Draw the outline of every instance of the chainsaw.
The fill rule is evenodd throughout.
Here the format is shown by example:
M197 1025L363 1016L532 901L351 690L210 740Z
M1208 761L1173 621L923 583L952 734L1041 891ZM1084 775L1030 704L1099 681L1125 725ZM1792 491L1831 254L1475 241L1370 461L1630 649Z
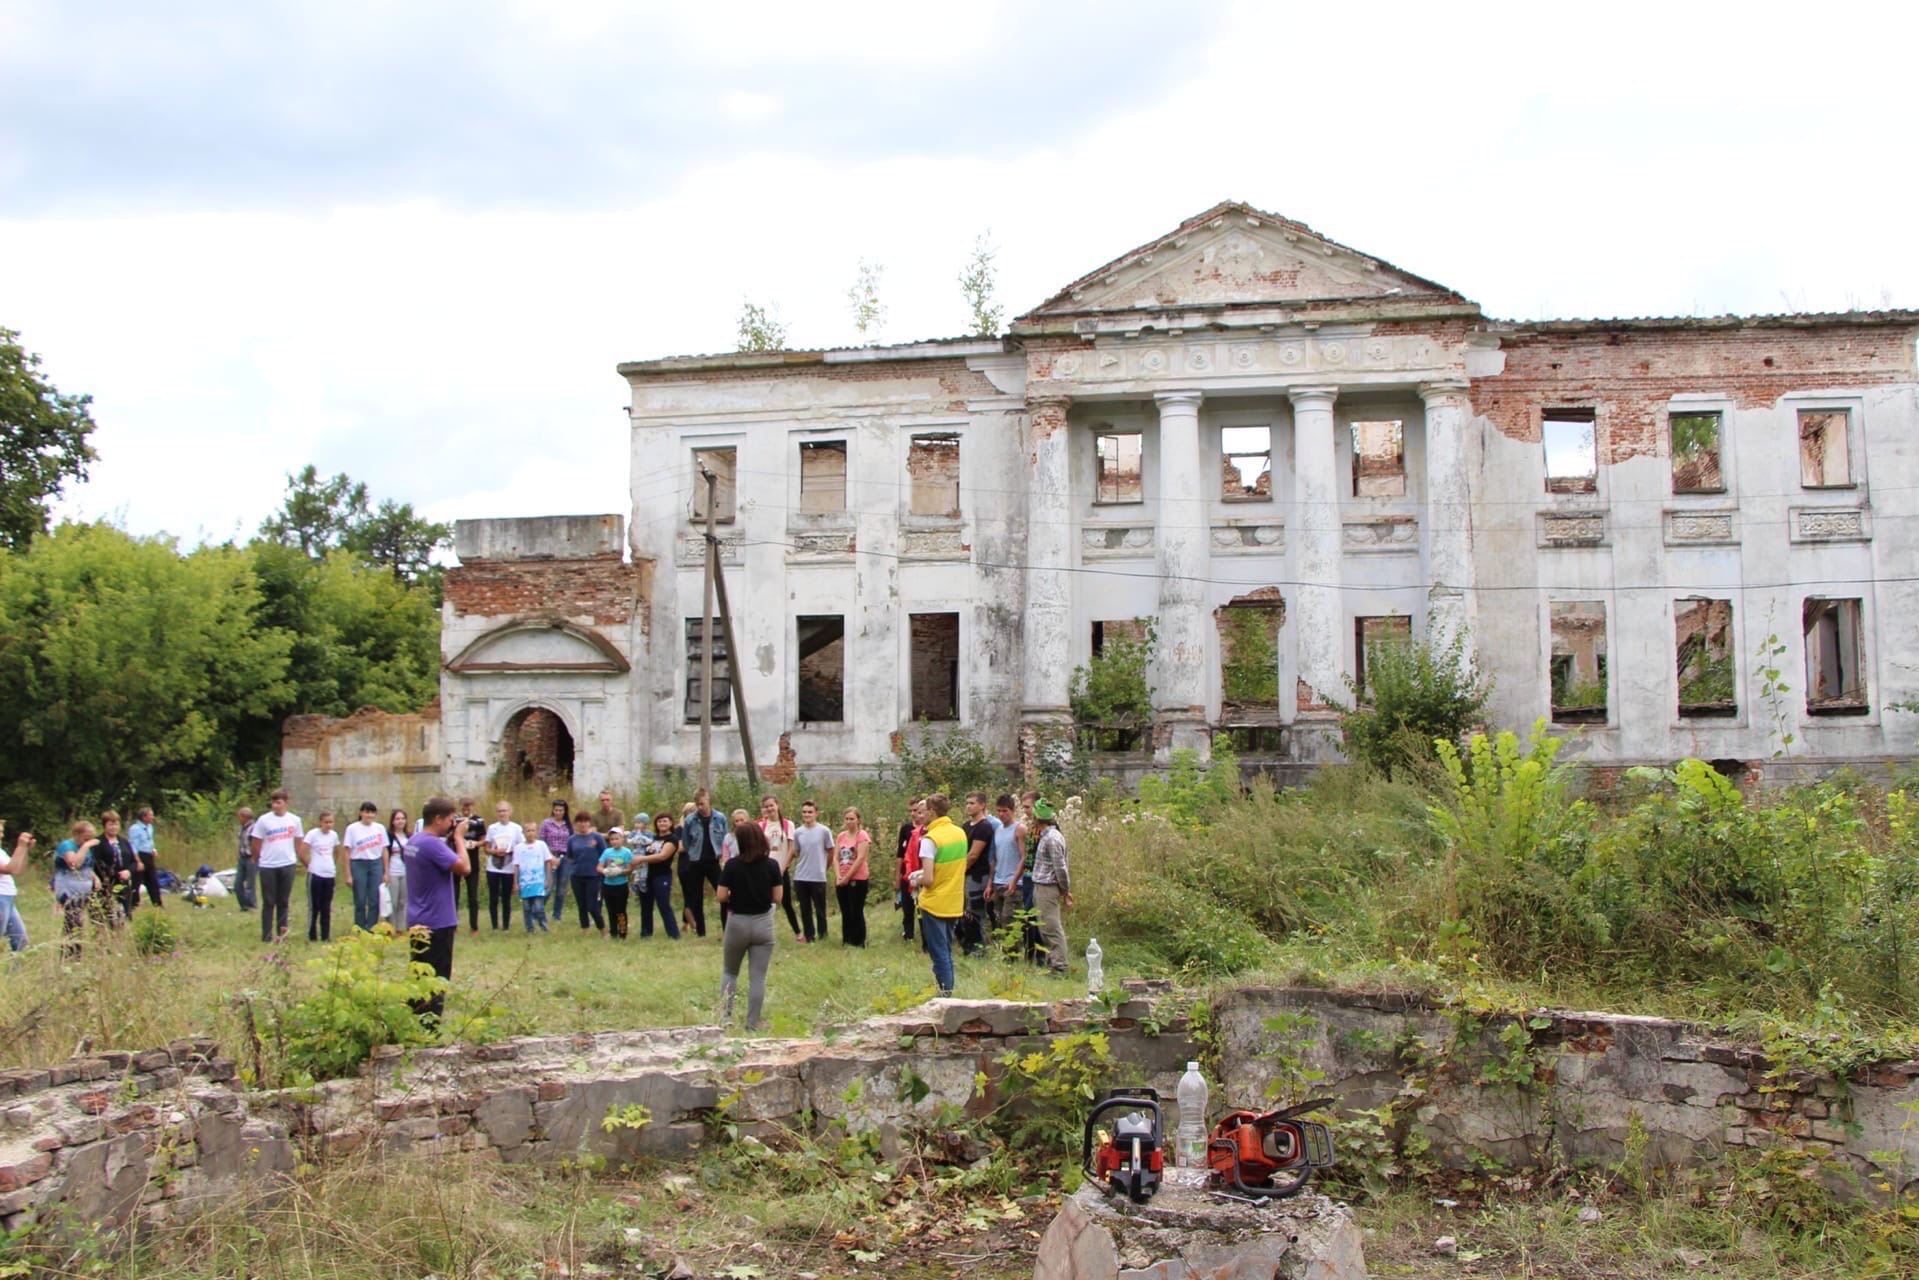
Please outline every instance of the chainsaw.
M1162 1180L1164 1165L1163 1119L1158 1096L1151 1088L1109 1090L1091 1109L1085 1124L1081 1163L1086 1176L1109 1192L1123 1194L1135 1203L1144 1203L1154 1195ZM1095 1131L1101 1116L1114 1111L1123 1111L1109 1131Z
M1254 1199L1281 1199L1303 1191L1315 1170L1335 1163L1330 1135L1325 1125L1296 1118L1333 1103L1332 1098L1320 1098L1264 1113L1236 1109L1223 1117L1213 1129L1207 1145L1207 1165L1229 1191Z

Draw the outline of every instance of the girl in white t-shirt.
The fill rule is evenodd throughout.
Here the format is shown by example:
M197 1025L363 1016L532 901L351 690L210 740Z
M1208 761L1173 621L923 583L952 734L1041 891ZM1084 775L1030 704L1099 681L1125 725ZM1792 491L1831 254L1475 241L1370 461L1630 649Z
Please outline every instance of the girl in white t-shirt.
M334 831L335 814L330 810L323 810L318 817L318 827L305 835L301 842L306 858L309 905L308 941L328 942L330 938L332 904L337 883L337 868L335 852L340 843L340 835Z
M384 877L388 832L377 820L377 807L371 801L361 804L359 819L345 828L343 843L347 849L355 927L371 931L383 915L379 908L379 893Z

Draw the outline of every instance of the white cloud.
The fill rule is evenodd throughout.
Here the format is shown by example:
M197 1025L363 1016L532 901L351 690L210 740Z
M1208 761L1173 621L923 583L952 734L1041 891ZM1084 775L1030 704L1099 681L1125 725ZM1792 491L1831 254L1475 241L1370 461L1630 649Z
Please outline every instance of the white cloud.
M731 119L745 123L759 123L777 116L782 108L777 95L736 90L724 95L721 100L721 111Z

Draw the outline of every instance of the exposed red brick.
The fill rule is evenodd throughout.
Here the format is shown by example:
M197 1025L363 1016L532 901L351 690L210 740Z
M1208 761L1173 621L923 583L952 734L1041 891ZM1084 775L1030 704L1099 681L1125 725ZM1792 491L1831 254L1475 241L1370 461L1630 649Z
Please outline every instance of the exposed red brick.
M789 734L783 732L779 737L776 763L761 771L763 780L772 785L789 785L796 781L798 776L797 757L791 746Z
M558 560L471 560L448 572L444 582L445 599L459 616L508 617L546 613L599 626L624 625L645 612L638 607L650 594L652 563L647 561L629 563L612 554L593 558Z
M1682 393L1721 394L1745 408L1767 407L1787 393L1838 386L1861 387L1908 381L1914 377L1912 335L1909 327L1841 324L1795 328L1767 327L1635 330L1625 321L1616 329L1567 332L1525 330L1501 337L1505 372L1472 381L1472 406L1510 439L1532 442L1541 440L1541 414L1547 408L1595 407L1599 458L1602 464L1665 453L1669 397Z

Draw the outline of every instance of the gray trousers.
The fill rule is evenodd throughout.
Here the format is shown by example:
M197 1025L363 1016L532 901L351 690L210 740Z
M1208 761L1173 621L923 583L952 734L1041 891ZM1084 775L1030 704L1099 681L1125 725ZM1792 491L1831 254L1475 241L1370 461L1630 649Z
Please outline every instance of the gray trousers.
M1069 964L1068 944L1061 920L1061 893L1057 886L1036 884L1033 890L1039 917L1039 928L1047 966L1054 971L1065 971Z
M723 937L723 975L721 989L723 1004L723 1021L730 1022L742 959L749 962L749 991L746 1025L748 1030L760 1030L767 974L774 945L773 911L769 911L755 915L729 914Z

